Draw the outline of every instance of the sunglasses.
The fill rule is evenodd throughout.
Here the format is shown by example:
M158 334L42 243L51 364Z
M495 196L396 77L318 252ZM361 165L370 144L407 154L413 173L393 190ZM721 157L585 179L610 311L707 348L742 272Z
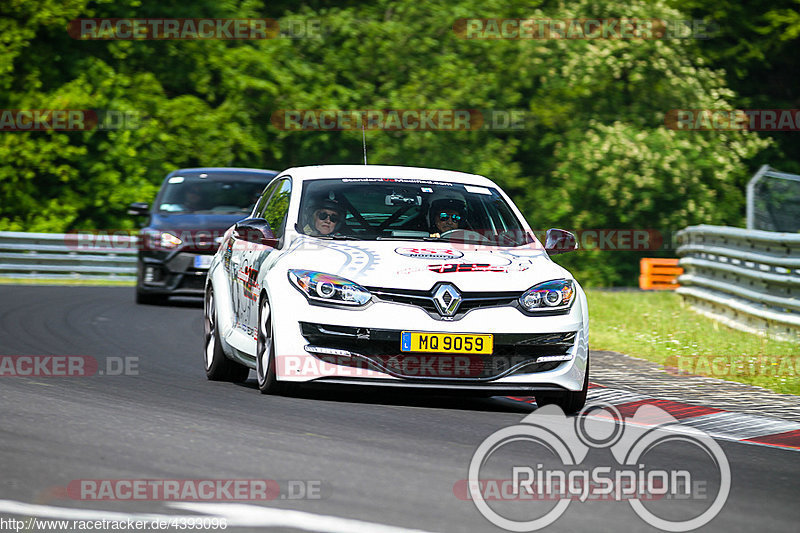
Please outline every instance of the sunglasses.
M459 222L462 218L460 215L456 214L449 215L448 213L442 212L439 215L439 220L441 221L445 221L449 218L456 222Z
M331 214L326 212L318 212L317 217L320 221L324 221L329 219L333 223L337 223L339 220L339 215L335 214Z

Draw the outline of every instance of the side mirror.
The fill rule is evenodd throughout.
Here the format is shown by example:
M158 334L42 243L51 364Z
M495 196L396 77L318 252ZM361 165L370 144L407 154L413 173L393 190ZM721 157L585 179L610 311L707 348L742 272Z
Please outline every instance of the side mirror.
M546 236L545 251L550 256L573 251L578 248L577 242L575 236L571 233L567 231L559 229L548 229Z
M149 203L134 202L129 205L127 212L127 214L131 215L140 216L145 216L149 214Z
M278 247L278 240L274 235L267 221L259 218L249 218L236 223L233 234L235 238L246 241L251 243L263 245L274 248Z

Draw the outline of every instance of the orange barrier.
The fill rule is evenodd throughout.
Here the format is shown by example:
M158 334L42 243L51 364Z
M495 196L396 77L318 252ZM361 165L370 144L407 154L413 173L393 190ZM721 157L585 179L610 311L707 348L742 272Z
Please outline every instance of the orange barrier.
M677 277L683 274L683 268L678 266L678 259L646 258L640 259L640 267L639 288L645 290L672 290L678 288Z

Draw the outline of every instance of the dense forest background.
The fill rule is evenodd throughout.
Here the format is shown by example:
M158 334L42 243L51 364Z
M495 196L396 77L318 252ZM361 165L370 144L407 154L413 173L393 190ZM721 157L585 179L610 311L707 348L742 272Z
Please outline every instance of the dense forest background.
M479 173L495 179L517 202L534 228L647 228L668 234L693 223L743 225L745 183L762 163L789 172L800 172L800 132L677 131L666 128L663 116L671 109L800 109L800 2L793 0L518 1L514 0L411 1L121 0L0 0L0 109L100 109L134 113L140 119L135 129L76 132L8 132L0 134L0 230L59 232L82 229L134 228L136 221L124 214L130 201L151 201L164 174L176 168L194 166L242 166L277 169L306 164L360 163L362 155L361 132L282 131L269 124L273 111L283 109L524 109L533 120L521 131L367 131L370 163L437 167ZM707 39L597 40L466 40L452 31L455 19L492 17L704 19L716 29ZM67 34L69 20L92 17L136 17L273 18L282 21L318 21L322 34L313 38L194 41L81 41ZM640 254L587 249L560 260L588 285L635 284Z

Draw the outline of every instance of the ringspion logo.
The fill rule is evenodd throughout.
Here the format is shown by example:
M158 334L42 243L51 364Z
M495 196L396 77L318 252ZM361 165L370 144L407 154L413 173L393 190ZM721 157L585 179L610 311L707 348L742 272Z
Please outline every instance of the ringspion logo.
M467 480L456 481L453 489L456 497L472 500L478 511L491 523L509 531L535 531L548 527L560 518L572 503L596 500L625 501L642 520L653 527L672 532L687 532L706 525L716 517L727 501L731 484L730 466L724 452L717 442L701 430L682 425L668 413L653 405L646 404L639 407L633 417L623 418L618 409L609 403L588 404L576 417L567 417L556 405L547 405L526 416L520 423L496 431L481 442L470 461ZM679 449L685 464L675 465L669 450ZM603 449L599 462L586 460L591 452ZM491 501L509 501L506 505L489 505ZM686 506L687 499L695 505Z

